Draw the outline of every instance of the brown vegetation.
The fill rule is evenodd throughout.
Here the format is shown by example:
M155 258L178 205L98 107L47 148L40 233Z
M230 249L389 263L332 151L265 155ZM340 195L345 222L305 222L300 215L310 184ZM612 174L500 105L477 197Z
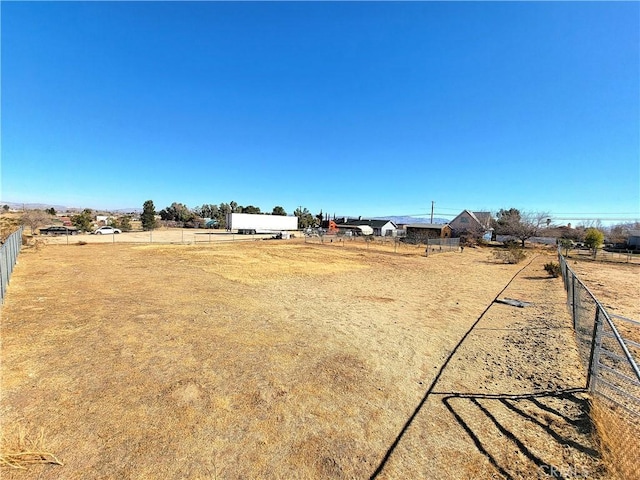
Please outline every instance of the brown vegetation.
M4 243L7 237L17 230L20 226L22 222L21 219L21 215L15 214L9 214L5 213L5 214L0 215L0 243Z
M310 245L301 241L198 245L150 245L92 244L77 248L60 244L23 253L13 276L2 318L2 378L0 404L3 433L24 422L47 439L42 447L65 465L31 465L28 475L7 467L2 473L11 478L367 478L380 468L380 478L464 478L509 475L514 478L544 478L543 465L585 468L593 478L605 478L585 416L584 377L577 357L561 284L543 274L541 265L552 257L538 256L509 284L521 265L495 264L488 249L473 249L427 257L422 250L398 255L332 245ZM533 303L522 310L491 302L508 283L503 295ZM3 454L16 450L6 438L0 447ZM457 349L457 344L479 318L479 324Z

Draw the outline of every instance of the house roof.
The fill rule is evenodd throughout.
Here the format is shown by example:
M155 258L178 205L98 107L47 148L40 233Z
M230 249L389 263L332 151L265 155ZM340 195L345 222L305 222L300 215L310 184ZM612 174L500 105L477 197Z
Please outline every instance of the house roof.
M356 219L346 219L341 222L336 222L337 225L356 226L366 225L375 228L380 228L390 223L397 228L397 227L392 221L386 220Z
M472 212L472 213L478 221L480 223L485 227L490 227L491 225L492 216L490 212Z
M450 223L454 223L459 218L465 214L465 213L473 219L480 226L485 229L489 229L492 216L490 212L472 212L468 210L463 210L460 214L455 217Z

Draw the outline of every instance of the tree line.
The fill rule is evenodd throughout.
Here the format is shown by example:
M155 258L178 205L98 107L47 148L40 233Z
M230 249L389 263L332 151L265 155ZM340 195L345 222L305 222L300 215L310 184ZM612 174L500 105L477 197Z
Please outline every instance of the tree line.
M204 219L210 219L213 228L226 229L227 215L231 213L264 214L259 207L251 205L243 206L234 201L227 203L223 202L219 204L205 204L191 209L181 202L175 202L157 212L153 200L146 200L143 205L143 211L141 215L141 221L144 230L150 230L157 227L156 215L160 215L160 220L168 225L199 227L205 226ZM322 210L317 216L312 215L307 208L299 207L292 213L299 218L298 223L300 228L320 226L323 216ZM287 212L283 207L278 205L273 208L270 215L288 216Z
M640 230L640 223L636 222L616 224L605 228L600 221L586 222L570 229L551 225L552 217L546 212L524 212L514 208L499 210L490 225L496 235L508 235L517 239L524 245L525 241L533 237L542 235L555 236L569 241L593 243L593 238L601 238L594 231L600 232L612 244L624 244L631 230ZM227 213L268 214L254 205L242 206L235 202L215 204L206 204L190 209L183 203L175 202L157 212L153 200L146 200L143 205L143 210L140 219L144 230L150 230L158 227L157 214L165 225L186 226L204 226L204 219L212 219L214 228L226 229ZM25 210L22 215L22 223L31 228L32 232L41 226L50 224L57 213L54 208ZM322 210L315 216L306 208L300 206L292 213L299 218L299 227L302 229L321 226L324 215ZM78 230L89 231L93 228L95 213L90 209L85 209L69 217L71 222ZM123 215L108 220L108 224L124 231L131 231L132 215ZM481 227L464 232L467 239L473 241L479 241L485 233L485 229ZM269 214L286 216L288 212L281 206L275 206ZM7 214L11 208L5 204L1 209ZM548 235L555 230L556 234ZM602 240L595 242L602 244Z

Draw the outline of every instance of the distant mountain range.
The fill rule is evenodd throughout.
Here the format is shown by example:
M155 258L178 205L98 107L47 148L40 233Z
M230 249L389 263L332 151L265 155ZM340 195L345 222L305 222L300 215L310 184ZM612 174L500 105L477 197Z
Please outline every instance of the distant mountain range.
M53 208L57 211L66 211L68 207L59 205L44 204L38 203L28 203L6 202L0 201L0 206L8 205L11 209L15 210L30 209L46 209Z
M72 207L60 205L39 203L28 203L6 202L0 201L0 206L7 205L14 210L20 210L25 209L29 210L38 209L43 210L53 208L59 213L68 212L77 212L81 211L86 207ZM106 209L100 209L92 208L92 210L97 212L126 213L131 213L133 212L138 213L143 212L141 208Z

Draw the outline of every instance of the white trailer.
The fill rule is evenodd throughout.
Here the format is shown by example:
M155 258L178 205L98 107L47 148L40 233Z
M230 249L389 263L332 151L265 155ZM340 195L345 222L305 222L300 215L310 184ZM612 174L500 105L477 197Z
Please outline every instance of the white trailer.
M286 231L298 230L298 216L289 216L254 214L231 213L227 215L227 229L236 231L241 234L266 233L270 233Z

